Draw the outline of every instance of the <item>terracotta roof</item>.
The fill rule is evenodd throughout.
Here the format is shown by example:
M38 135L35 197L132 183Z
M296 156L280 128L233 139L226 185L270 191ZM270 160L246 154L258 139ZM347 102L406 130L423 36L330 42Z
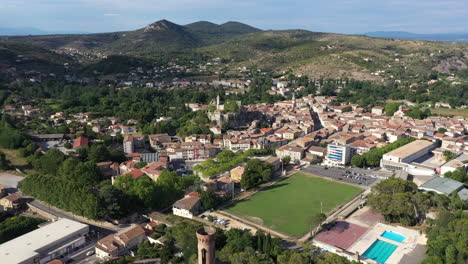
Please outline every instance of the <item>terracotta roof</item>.
M189 211L193 210L196 205L200 202L200 198L199 197L195 197L189 196L191 197L186 197L175 202L173 206L182 209L189 210Z
M64 262L60 260L56 259L52 260L46 263L49 264L63 264Z
M158 225L159 224L155 221L152 221L147 224L147 225L151 227L154 227Z
M230 184L232 181L231 177L227 176L225 176L217 179L217 183L228 184Z
M74 149L84 146L88 146L88 138L80 136L81 137L79 137L74 140L73 149Z
M132 227L119 234L115 235L118 237L125 243L127 244L128 242L133 240L143 235L145 235L145 231L141 226L135 225Z
M139 169L133 169L133 170L128 173L128 174L132 175L133 178L138 178L144 175L145 173Z
M200 197L200 194L197 192L191 192L186 195L188 197Z
M110 253L116 251L120 246L124 246L115 238L115 236L111 234L101 239L96 243L96 247L103 251L107 253Z
M19 192L18 192L11 194L3 198L4 199L9 200L7 201L14 202L19 201L22 197Z

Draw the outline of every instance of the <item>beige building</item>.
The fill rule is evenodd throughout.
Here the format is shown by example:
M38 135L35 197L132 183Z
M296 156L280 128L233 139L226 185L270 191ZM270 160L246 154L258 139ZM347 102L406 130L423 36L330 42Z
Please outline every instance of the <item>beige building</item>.
M21 208L22 205L24 205L24 200L20 194L20 193L17 192L6 196L4 198L0 199L0 206L2 207L3 211L15 211Z
M383 115L384 111L384 107L373 107L371 111L373 113L371 114L379 115Z
M291 158L291 162L297 162L301 160L304 156L304 149L296 146L286 145L276 149L277 158L278 156L281 160L282 159L288 156Z
M242 178L242 176L245 171L245 167L239 166L237 166L237 167L230 170L230 175L232 180L236 182L240 182Z
M124 254L128 250L135 248L138 244L146 240L146 235L144 229L140 226L135 224L130 227L126 229L115 234L111 234L100 240L96 244L95 251L97 257L104 260L113 257Z
M415 160L427 154L437 146L433 142L425 140L416 140L414 141L394 150L383 155L381 162L381 167L391 170L397 170L402 169Z

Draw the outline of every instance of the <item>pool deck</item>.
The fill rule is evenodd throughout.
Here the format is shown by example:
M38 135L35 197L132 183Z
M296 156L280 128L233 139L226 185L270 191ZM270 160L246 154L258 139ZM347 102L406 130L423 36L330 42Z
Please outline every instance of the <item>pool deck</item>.
M405 254L410 254L416 246L418 244L426 245L426 239L425 235L421 235L419 231L399 226L393 226L381 223L377 223L374 227L370 229L358 240L348 249L351 252L357 252L361 255L378 239L398 246L391 256L389 257L385 263L392 264L398 264ZM401 243L397 242L380 236L385 231L391 231L399 233L405 236L407 238ZM371 263L376 263L373 261L368 261Z

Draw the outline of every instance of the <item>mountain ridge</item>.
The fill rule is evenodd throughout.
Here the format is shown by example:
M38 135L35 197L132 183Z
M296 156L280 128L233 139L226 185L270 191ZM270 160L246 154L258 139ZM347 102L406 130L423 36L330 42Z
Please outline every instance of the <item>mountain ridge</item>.
M71 48L78 49L93 49L100 52L121 53L152 52L166 50L176 50L199 47L219 43L236 36L261 31L261 30L239 22L229 21L220 25L205 21L200 21L185 25L180 25L164 19L149 24L145 27L131 31L126 31L102 33L82 34L39 35L35 36L8 36L0 37L3 40L32 44L51 49Z

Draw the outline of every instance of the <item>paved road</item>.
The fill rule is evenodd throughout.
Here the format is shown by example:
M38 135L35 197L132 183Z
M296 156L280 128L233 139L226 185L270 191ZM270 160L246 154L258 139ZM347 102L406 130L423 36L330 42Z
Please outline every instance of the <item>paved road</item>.
M74 263L81 264L94 263L96 259L96 258L95 254L94 254L90 256L86 256L89 251L94 251L97 240L93 239L89 240L91 241L87 241L87 245L83 248L78 251L73 253L65 259L73 259L73 262L70 263Z
M83 222L78 219L72 216L72 217L59 211L52 208L36 200L34 200L29 203L36 207L53 215L59 218L65 218L80 222ZM110 234L115 233L116 230L108 228L109 227L95 225L84 222L82 223L86 224L90 226L90 231L98 232L101 238Z
M94 263L96 259L95 255L90 256L86 256L86 253L94 249L96 244L98 240L117 231L110 229L103 226L98 226L87 223L83 223L89 225L90 231L89 235L87 239L85 247L76 252L72 252L69 256L64 257L65 262L70 259L74 260L70 263L89 264ZM59 218L65 218L81 222L77 219L54 209L36 200L30 202L30 204Z

